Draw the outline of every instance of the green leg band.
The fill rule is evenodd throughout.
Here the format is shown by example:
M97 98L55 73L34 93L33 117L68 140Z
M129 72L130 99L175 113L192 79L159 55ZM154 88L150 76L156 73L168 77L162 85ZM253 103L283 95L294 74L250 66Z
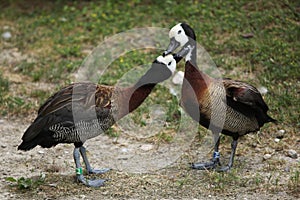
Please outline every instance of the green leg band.
M83 168L76 168L76 175L82 175L83 174L82 169Z

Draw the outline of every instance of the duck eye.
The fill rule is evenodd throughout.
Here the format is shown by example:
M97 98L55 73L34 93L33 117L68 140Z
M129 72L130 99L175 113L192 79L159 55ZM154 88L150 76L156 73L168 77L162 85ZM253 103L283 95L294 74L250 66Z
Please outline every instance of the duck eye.
M178 33L179 34L183 31L179 30Z
M172 62L171 60L168 64L168 66L170 66Z

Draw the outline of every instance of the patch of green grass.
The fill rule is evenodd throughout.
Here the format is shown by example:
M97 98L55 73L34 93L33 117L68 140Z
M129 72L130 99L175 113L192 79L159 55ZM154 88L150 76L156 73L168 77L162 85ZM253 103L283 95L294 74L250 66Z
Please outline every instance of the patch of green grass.
M110 128L104 133L111 137L116 138L118 138L120 135L121 134L117 132L112 128Z
M23 97L15 96L9 96L4 99L4 103L6 108L5 111L7 111L7 115L9 113L15 115L23 115L31 110L33 106L31 102L26 102Z
M242 186L242 177L240 177L236 170L231 170L230 172L226 173L212 172L208 172L206 173L207 177L204 179L207 179L208 183L212 187L214 191L223 191L227 189L225 188L237 186Z
M300 173L299 169L294 169L296 170L293 170L290 172L291 174L289 182L289 187L294 190L295 190L295 192L297 191L299 195L300 188L299 190L300 186Z
M14 184L12 186L16 187L20 190L29 190L38 188L38 187L44 183L45 179L45 174L41 174L38 178L27 178L23 177L17 178L11 177L7 177L5 180L10 182Z
M4 77L3 76L0 70L0 93L3 94L4 94L9 91L9 81ZM1 94L0 99L2 99L4 95L2 95Z
M1 112L0 114L2 115L6 115L8 111L5 109L4 108L5 102L5 98L6 100L9 89L9 81L5 78L3 76L0 70L0 95L1 93L0 98L0 104Z

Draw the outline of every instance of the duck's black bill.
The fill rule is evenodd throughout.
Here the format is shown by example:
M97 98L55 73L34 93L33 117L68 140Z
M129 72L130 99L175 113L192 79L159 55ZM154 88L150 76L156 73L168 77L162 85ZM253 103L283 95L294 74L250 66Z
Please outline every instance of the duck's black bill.
M166 50L163 54L163 56L167 55L171 53L175 50L180 46L180 43L176 41L174 37L170 39L170 42Z

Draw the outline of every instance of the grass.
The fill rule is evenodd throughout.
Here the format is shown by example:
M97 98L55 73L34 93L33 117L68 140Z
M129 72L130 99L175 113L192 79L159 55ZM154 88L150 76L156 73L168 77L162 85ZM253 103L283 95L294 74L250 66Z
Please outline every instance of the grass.
M16 179L12 177L7 177L6 180L14 184L12 186L16 187L21 190L25 190L38 188L38 187L44 183L45 179L45 174L41 174L39 177L35 177L35 179L29 178L21 177L17 179Z
M3 60L0 64L0 116L25 116L36 111L39 105L48 98L53 91L45 89L38 89L14 91L15 82L11 80L9 74L16 74L26 78L23 83L26 88L28 82L42 82L55 85L57 89L73 81L71 74L78 69L89 52L107 37L136 27L156 27L169 28L181 21L187 21L195 30L198 41L208 52L224 76L245 81L257 86L265 86L269 91L264 97L270 108L269 114L280 122L278 126L268 125L263 127L260 134L255 136L255 140L259 147L269 145L279 151L297 147L300 127L299 115L300 103L299 99L300 83L300 61L299 2L286 0L276 2L269 0L248 1L244 0L236 1L187 1L183 3L179 1L146 1L135 0L118 3L112 0L99 2L85 1L80 2L59 0L50 2L31 1L32 3L25 1L18 0L0 2L0 28L1 32L9 30L13 36L8 40L1 38L0 49L7 50L17 48L18 52L27 56L22 60L11 61ZM144 126L149 116L149 106L159 104L166 109L166 115L168 132L159 133L157 140L169 143L172 139L171 130L177 130L180 116L178 109L178 100L173 96L169 94L168 89L162 86L157 86L153 92L141 107L134 112L132 118L137 125ZM115 85L120 78L134 67L151 63L160 52L148 49L131 51L115 60L98 82L102 84ZM216 174L209 174L206 180L210 183L215 183L216 190L225 191L233 185L243 185L242 174L238 171L226 175ZM254 188L270 184L261 174L249 180ZM299 184L299 169L292 173L289 183L289 188L294 192ZM246 155L248 150L253 152L252 141L245 139L243 145L239 145L238 150L242 155ZM287 133L279 144L272 143L278 129L284 129ZM179 179L177 184L181 186L191 182L184 179ZM270 171L276 171L280 163L272 163ZM226 144L225 151L229 150L229 142L226 138L222 143ZM109 134L116 137L121 133L110 130ZM254 36L247 38L242 35L250 33ZM200 128L201 138L205 134ZM183 70L181 63L178 69ZM136 79L130 79L133 83Z

